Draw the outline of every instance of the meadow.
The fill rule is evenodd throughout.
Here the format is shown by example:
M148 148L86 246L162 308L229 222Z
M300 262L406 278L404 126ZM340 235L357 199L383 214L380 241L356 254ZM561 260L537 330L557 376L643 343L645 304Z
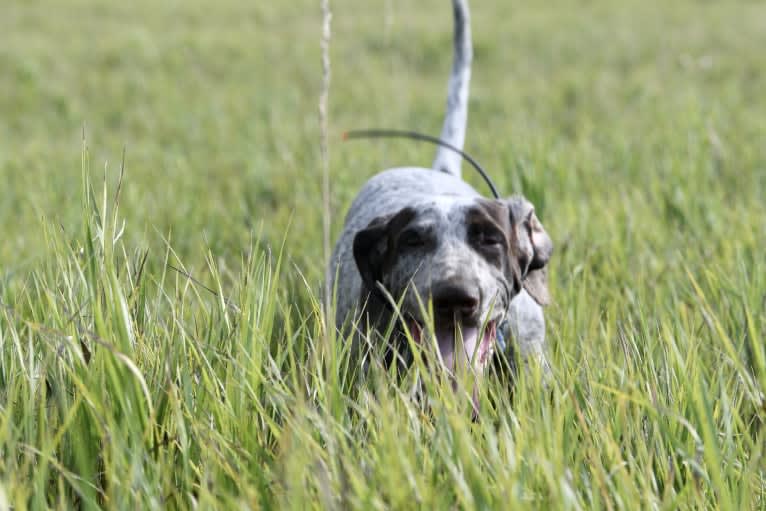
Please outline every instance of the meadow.
M482 388L481 417L474 422L463 398L423 372L427 400L411 399L414 373L401 380L376 366L361 379L342 339L324 323L318 298L324 269L318 107L321 79L319 2L285 2L112 2L7 2L0 16L0 414L0 509L308 509L766 509L766 93L766 3L751 1L472 1L474 63L466 149L488 169L501 191L529 196L556 245L550 272L553 303L547 310L549 353L555 381L546 389L536 373L522 374L511 397L506 381L492 374ZM447 0L334 0L332 24L329 123L332 233L337 234L354 193L375 172L394 165L429 165L434 149L408 141L340 141L343 130L388 126L439 134L451 57L451 13ZM483 184L465 169L466 178L484 191Z

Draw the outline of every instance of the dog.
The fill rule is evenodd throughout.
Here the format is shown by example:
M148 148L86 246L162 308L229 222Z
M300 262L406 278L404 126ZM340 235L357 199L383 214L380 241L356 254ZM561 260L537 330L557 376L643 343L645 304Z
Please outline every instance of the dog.
M525 364L535 360L546 373L549 367L545 355L545 325L542 307L550 301L547 285L547 265L554 247L536 214L533 205L520 195L500 200L485 198L461 178L461 156L456 152L440 146L431 168L409 167L392 168L376 175L364 184L350 207L326 273L327 289L334 290L336 327L342 332L352 332L356 350L386 342L385 363L411 364L408 335L416 344L438 346L439 364L451 374L463 369L482 375L500 344L509 344ZM465 140L472 55L469 9L466 0L453 0L454 28L453 66L449 80L446 114L440 139L460 150ZM508 324L512 340L502 333Z

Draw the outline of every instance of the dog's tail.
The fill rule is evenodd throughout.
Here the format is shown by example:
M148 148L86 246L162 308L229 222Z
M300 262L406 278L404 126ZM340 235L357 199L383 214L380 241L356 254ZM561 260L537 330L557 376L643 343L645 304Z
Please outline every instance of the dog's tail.
M454 26L454 48L453 65L449 81L446 114L440 138L455 147L462 150L464 143L467 122L469 89L471 70L472 52L472 46L468 0L453 0ZM461 173L461 156L453 151L440 147L437 151L433 164L434 169L460 177Z

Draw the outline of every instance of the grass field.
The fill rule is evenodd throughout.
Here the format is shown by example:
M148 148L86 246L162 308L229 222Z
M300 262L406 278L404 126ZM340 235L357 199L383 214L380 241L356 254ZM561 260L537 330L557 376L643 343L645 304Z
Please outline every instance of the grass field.
M526 193L557 245L551 268L553 305L547 308L549 348L556 381L548 392L532 374L521 378L512 404L505 384L492 376L482 390L482 417L474 424L463 400L424 375L430 410L411 399L409 386L376 369L358 384L343 339L329 339L318 310L322 254L318 103L321 79L319 2L114 2L41 0L6 4L0 17L0 411L0 508L151 508L564 509L677 508L766 509L766 200L766 4L759 2L472 1L475 54L467 149L488 168L502 191ZM396 127L439 133L451 56L451 15L447 0L333 0L330 160L334 234L357 188L374 172L392 165L430 163L433 149L404 141L340 143L340 133L354 127ZM210 292L170 268L188 271Z

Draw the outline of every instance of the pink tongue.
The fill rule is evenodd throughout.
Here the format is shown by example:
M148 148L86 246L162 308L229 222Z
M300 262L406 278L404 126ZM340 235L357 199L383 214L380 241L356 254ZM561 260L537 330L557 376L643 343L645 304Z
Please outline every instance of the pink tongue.
M462 344L459 339L456 343L454 327L451 326L447 327L437 327L435 332L441 356L447 369L454 371L456 367L456 362L464 363L475 355L478 361L479 352L474 355L477 346L478 332L478 328L474 327L461 327L462 335ZM456 361L456 347L462 345L463 350L458 351Z

